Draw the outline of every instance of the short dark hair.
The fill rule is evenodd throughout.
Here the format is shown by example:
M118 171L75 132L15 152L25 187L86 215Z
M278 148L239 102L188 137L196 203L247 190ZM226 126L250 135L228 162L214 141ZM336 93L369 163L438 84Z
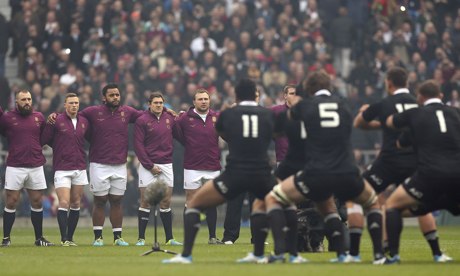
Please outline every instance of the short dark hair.
M256 86L255 82L249 79L243 79L238 82L238 83L235 88L235 94L237 99L241 101L248 100L254 101L256 97Z
M393 67L387 71L386 78L387 80L392 82L392 83L395 87L402 88L407 86L408 75L407 71L403 68L399 67L395 66L397 67Z
M152 101L154 98L160 98L164 101L163 102L165 101L163 94L159 91L156 91L152 93L151 94L149 97L148 102L150 105Z
M102 92L103 96L106 96L107 91L110 89L118 89L118 85L115 83L109 83L107 84L103 87Z
M78 99L78 95L75 93L67 93L65 97L65 102L66 102L68 98L77 97Z
M441 95L441 90L439 84L437 83L433 80L428 80L424 82L418 87L417 92L419 94L426 98L439 98Z
M15 97L17 97L19 93L29 93L31 92L25 89L21 89L15 92Z
M330 77L325 71L321 70L320 71L316 71L310 74L306 80L305 83L305 91L308 95L312 95L316 93L318 91L323 89L330 90L331 90L331 81Z

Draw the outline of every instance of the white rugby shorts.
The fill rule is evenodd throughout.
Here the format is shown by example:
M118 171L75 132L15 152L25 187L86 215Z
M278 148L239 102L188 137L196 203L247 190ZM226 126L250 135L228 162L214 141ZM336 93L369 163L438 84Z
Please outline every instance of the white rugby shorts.
M86 170L59 170L55 172L54 177L54 182L55 188L71 188L71 185L88 185L88 179Z
M10 190L20 190L24 188L32 190L42 190L47 188L47 186L43 168L43 166L33 168L17 167L13 167L7 166L5 176L5 189Z
M127 181L127 171L126 164L112 165L107 164L103 164L91 162L90 165L90 170L89 174L90 178L90 189L95 196L104 196L109 194L116 195L123 195L126 189Z
M215 171L205 170L190 170L184 169L184 189L187 190L195 190L199 188L204 184L205 180L208 180L213 179L220 175L220 171L219 170Z
M161 169L161 173L158 175L153 175L152 172L146 169L142 166L142 164L139 165L138 173L139 177L139 188L146 187L151 183L157 180L161 179L165 181L169 188L174 186L174 182L173 169L172 163L168 163L170 164L154 164Z

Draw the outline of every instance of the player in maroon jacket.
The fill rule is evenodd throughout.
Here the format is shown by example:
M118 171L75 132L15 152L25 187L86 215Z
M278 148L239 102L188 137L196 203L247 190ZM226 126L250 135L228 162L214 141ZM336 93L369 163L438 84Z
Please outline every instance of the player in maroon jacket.
M184 187L186 194L186 205L206 180L213 179L219 175L221 167L220 160L220 151L218 143L219 136L214 128L217 121L218 113L210 109L210 99L208 91L204 89L198 89L195 93L193 102L194 106L190 108L187 112L179 117L173 128L174 137L185 147L184 162ZM208 244L223 244L220 240L216 238L216 234L217 210L215 206L206 210L206 220L208 224L209 236Z
M25 90L21 90L16 93L16 109L6 113L0 117L0 131L8 140L9 148L5 178L6 201L3 218L3 235L2 246L9 246L11 243L10 235L15 219L16 208L23 188L27 190L31 206L31 219L35 234L35 246L50 246L55 245L43 237L42 229L43 217L43 211L42 200L43 192L47 187L43 169L45 162L40 141L40 137L44 124L44 116L39 112L33 111L31 93Z
M144 191L149 184L159 179L163 180L168 184L168 188L166 196L159 204L160 217L162 221L165 233L167 245L183 245L175 240L172 233L172 212L170 206L174 182L172 159L173 151L173 140L172 129L175 122L175 117L167 112L164 106L164 96L159 92L155 92L150 95L149 100L149 110L145 111L143 115L136 120L134 135L134 148L137 156L140 162L139 169L139 179L140 205L138 213L138 225L139 235L136 245L140 246L145 245L145 232L149 219L151 205L144 199Z
M57 116L55 124L47 123L42 134L42 143L50 145L53 149L53 168L55 172L54 179L54 183L59 203L57 218L61 235L61 246L76 246L73 237L79 219L80 207L80 203L83 192L84 185L88 185L88 181L86 169L86 155L84 147L85 141L85 135L89 126L88 121L78 113L79 107L79 97L74 93L68 93L65 98L64 106L65 112Z

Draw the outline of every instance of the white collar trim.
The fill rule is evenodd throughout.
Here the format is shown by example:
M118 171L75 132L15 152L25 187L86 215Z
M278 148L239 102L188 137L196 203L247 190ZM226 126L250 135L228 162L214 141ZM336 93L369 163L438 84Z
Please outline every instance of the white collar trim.
M254 101L242 101L237 105L248 106L257 106L258 104Z
M322 89L320 90L314 93L316 94L313 95L317 96L326 95L326 96L330 96L332 95L331 92L325 89Z
M410 93L409 89L405 88L400 88L396 90L395 90L393 94L395 95L398 94L406 93Z
M442 104L442 103L441 99L437 98L432 98L427 100L426 100L423 105L425 106L431 104L435 103L439 103Z

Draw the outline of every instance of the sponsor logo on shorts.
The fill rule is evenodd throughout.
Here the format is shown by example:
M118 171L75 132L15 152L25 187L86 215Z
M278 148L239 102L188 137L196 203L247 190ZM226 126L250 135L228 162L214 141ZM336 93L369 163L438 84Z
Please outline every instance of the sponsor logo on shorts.
M423 193L419 191L415 188L410 188L409 191L413 196L419 199L421 199L423 197Z
M222 182L224 181L218 181L216 184L217 186L223 194L226 194L228 191L228 187Z
M309 189L305 184L303 181L299 181L298 180L297 185L300 189L303 194L308 194L310 190Z
M383 180L374 174L373 174L369 176L371 177L370 178L374 181L376 185L382 185L383 181Z

